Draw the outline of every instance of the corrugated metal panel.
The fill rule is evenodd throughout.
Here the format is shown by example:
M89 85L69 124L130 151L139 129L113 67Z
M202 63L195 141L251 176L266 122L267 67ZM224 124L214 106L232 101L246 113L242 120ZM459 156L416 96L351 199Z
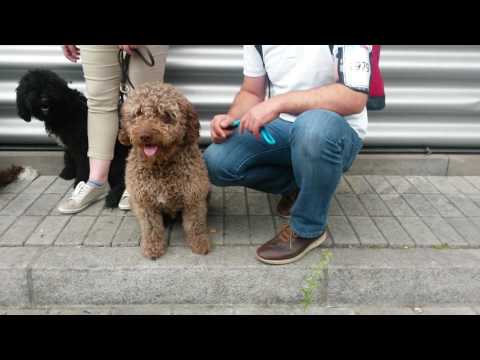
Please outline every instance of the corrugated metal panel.
M366 146L397 147L458 147L462 148L477 147L480 143L480 46L383 46L381 65L385 78L387 98L387 109L381 112L370 112L369 134L366 140ZM208 46L204 45L186 46L172 46L168 58L166 80L178 86L196 106L200 114L202 125L201 135L203 144L208 142L209 122L213 114L226 111L241 83L242 55L241 46ZM21 75L28 69L38 67L49 68L58 72L68 80L73 82L73 86L83 91L84 87L80 65L70 63L63 57L59 46L0 46L0 144L54 144L45 134L41 123L37 121L28 124L17 118L14 105L16 84Z

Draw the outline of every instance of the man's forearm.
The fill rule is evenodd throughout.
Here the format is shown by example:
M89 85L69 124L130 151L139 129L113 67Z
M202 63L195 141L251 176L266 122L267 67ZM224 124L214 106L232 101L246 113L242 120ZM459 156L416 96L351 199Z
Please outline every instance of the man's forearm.
M275 97L268 101L272 101L276 109L280 113L284 113L299 114L312 109L323 109L332 111L344 116L360 113L366 105L368 99L368 95L363 93L352 90L341 84L333 84L310 90L289 92Z
M235 118L240 118L246 113L253 107L264 100L260 98L256 95L245 90L241 89L239 93L236 96L233 103L230 108L228 112L229 115Z

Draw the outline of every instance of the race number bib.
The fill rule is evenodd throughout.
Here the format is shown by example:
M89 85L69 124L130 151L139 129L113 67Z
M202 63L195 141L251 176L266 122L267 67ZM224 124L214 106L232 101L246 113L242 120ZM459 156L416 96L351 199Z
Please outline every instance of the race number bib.
M370 79L371 75L370 54L371 46L365 45L344 45L337 48L336 58L339 82L348 87L354 90L369 94Z

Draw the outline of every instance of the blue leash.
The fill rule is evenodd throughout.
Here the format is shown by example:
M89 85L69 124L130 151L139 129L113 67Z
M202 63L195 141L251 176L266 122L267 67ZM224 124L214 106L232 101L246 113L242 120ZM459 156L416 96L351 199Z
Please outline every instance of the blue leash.
M276 143L276 141L270 133L266 129L262 127L260 131L260 133L265 142L270 145L275 145ZM238 119L237 119L229 126L232 128L237 128L240 124L240 120Z

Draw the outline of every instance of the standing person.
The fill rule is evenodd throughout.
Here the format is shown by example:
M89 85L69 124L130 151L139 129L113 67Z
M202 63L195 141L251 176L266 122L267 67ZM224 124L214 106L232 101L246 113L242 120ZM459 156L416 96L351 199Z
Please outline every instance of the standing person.
M119 48L131 55L128 77L135 87L147 82L163 81L164 77L168 45L82 45L78 47L74 45L63 45L63 52L67 59L73 62L77 62L81 55L83 72L85 76L88 105L88 132L90 175L87 183L80 182L73 192L71 197L60 204L58 210L62 213L73 214L81 211L107 194L107 182L111 161L114 155L114 149L119 127L118 108L119 95L122 73L118 57ZM134 50L138 50L148 60L147 48L152 55L155 63L153 67L148 67ZM128 194L126 190L119 203L119 208L123 210L129 210Z
M244 77L243 84L228 112L214 117L211 124L211 136L213 141L204 154L211 182L218 186L243 186L270 193L283 195L277 209L280 214L291 219L289 223L272 239L257 249L257 259L267 264L287 264L298 260L325 241L328 209L332 198L343 173L349 169L363 145L368 123L366 107L369 92L370 74L370 45L300 45L244 45ZM259 136L262 128L268 131L277 142L273 146L267 143ZM239 130L233 130L231 126L235 119L240 119ZM266 99L266 87L272 97Z

